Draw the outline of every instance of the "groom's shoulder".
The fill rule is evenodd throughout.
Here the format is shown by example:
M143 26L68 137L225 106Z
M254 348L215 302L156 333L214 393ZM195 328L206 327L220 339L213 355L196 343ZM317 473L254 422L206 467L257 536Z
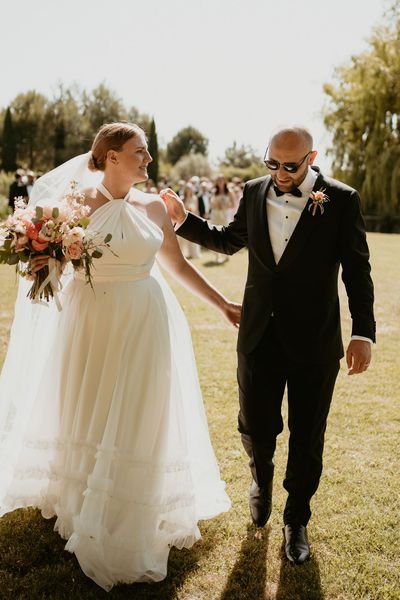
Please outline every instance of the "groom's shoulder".
M328 188L333 189L338 192L347 195L351 195L355 193L358 193L356 189L345 183L339 180L332 177L326 176L325 174L319 173L322 180L323 185Z
M265 175L267 176L262 176L257 178L246 181L245 186L248 190L251 190L260 187L267 179L271 179L269 175Z

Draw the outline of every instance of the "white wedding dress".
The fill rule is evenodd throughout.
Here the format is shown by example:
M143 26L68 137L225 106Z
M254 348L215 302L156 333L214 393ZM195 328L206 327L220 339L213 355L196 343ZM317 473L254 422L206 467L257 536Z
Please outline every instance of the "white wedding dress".
M106 250L102 258L94 262L93 278L94 292L76 273L61 294L62 310L60 314L43 307L31 306L31 320L38 311L48 311L49 319L57 319L57 336L49 340L44 330L33 339L24 341L24 353L18 356L16 336L24 335L20 325L12 330L9 350L0 383L0 515L19 507L38 506L45 517L57 516L55 528L67 541L66 549L75 553L83 571L107 591L118 582L158 581L166 577L169 546L190 547L199 537L198 520L212 517L228 509L230 505L210 442L187 323L173 294L153 264L163 239L163 232L127 199L114 199L102 188L110 200L92 214L90 227L103 235L112 234L111 246L114 254Z

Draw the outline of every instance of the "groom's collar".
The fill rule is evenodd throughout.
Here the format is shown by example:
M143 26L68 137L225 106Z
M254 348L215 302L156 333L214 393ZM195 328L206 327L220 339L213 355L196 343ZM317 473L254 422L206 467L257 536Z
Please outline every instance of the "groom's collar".
M308 167L307 173L302 183L298 187L301 192L303 196L308 196L313 189L316 181L318 177L318 172L313 167Z

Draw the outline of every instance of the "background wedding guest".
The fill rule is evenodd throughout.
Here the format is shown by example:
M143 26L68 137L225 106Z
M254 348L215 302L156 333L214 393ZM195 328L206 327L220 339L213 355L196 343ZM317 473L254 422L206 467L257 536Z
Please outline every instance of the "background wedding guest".
M23 179L25 173L23 169L18 169L15 173L15 179L11 184L9 188L9 195L8 204L11 209L14 209L14 204L15 198L20 197L20 196L27 200L28 200L28 193L27 186L24 184Z
M198 196L198 203L199 217L209 219L211 194L209 181L203 179L200 184L200 188Z
M28 198L31 194L32 189L36 178L34 172L30 170L29 169L26 173L27 182L26 185L27 190L28 194Z
M211 207L210 214L210 220L217 225L227 225L231 219L231 211L234 205L233 197L228 187L225 177L221 175L218 175L215 181L215 187L212 193L210 203ZM216 261L219 265L229 260L228 256L215 252Z
M183 191L182 199L186 209L195 214L199 214L199 208L197 196L194 193L192 184L189 182L185 184ZM201 252L198 244L188 241L182 238L178 238L178 241L181 248L182 254L187 258L196 258L200 257Z
M233 201L233 206L231 212L231 219L232 219L238 208L243 192L243 185L241 179L238 177L233 177L230 183L229 188L231 192Z

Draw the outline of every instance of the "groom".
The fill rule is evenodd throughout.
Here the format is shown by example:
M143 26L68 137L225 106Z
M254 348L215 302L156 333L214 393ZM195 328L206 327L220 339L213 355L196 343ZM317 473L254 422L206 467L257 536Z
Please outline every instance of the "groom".
M281 408L285 385L288 391L289 450L284 485L288 495L283 517L286 556L291 562L302 564L310 555L306 527L311 515L310 500L318 488L321 472L325 428L336 378L343 353L337 284L339 267L345 284L352 321L352 337L345 354L350 375L361 373L368 368L371 358L371 345L375 340L375 326L373 312L373 286L370 275L369 254L358 194L354 189L322 174L313 164L316 156L311 135L305 128L281 129L271 137L264 159L270 174L247 182L234 220L226 227L215 226L186 211L181 203L167 192L165 199L171 218L179 226L177 234L217 252L232 254L246 246L250 255L238 341L239 429L252 473L249 502L253 523L262 528L271 514L276 438L283 428Z

